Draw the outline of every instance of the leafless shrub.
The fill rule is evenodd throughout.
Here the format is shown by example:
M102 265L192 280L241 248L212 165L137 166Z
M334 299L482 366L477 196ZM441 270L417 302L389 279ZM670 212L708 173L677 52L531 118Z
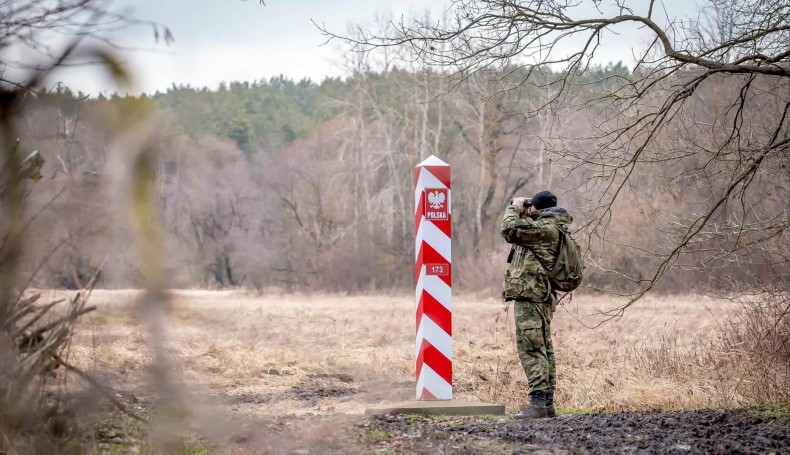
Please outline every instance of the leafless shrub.
M678 333L662 335L659 341L648 346L634 345L628 355L640 371L656 378L669 379L679 382L696 382L714 390L720 401L712 404L720 406L754 406L787 401L790 396L790 309L790 296L785 292L767 292L745 297L730 300L731 310L726 317L710 328L709 333L691 343L681 339Z
M65 360L74 327L79 318L96 309L87 305L89 293L96 281L98 273L85 282L89 288L87 292L77 294L67 302L63 299L41 302L41 295L27 293L24 281L7 280L13 276L25 231L25 224L6 223L6 231L0 233L0 269L7 287L3 289L0 302L0 360L4 366L0 378L0 449L10 453L29 452L33 453L57 452L75 436L73 417L65 416L57 398L45 400L44 395L50 374L56 369L62 367L76 374L93 385L101 387L85 374L72 366ZM23 205L26 193L14 193L25 178L38 181L43 160L36 150L16 166L8 164L14 152L19 153L19 145L15 144L5 156L4 179L0 184L0 195L7 205L13 196L18 197L17 204Z
M26 292L33 276L43 267L45 260L26 276L21 270L31 226L36 216L27 214L30 192L27 188L26 179L40 180L43 161L36 151L26 159L18 137L18 123L24 111L26 103L57 69L67 66L98 62L120 82L129 82L129 74L110 50L107 34L129 25L142 23L112 12L102 0L67 0L55 3L41 0L0 2L0 50L23 50L27 58L22 61L6 61L8 52L0 60L0 182L0 328L0 359L4 368L0 377L0 453L59 453L80 444L76 430L79 425L78 412L63 405L62 387L53 396L49 381L50 372L59 368L87 383L89 387L123 409L122 404L91 376L69 364L66 353L70 345L74 326L81 317L95 309L86 304L99 273L75 275L75 282L87 286L87 292L77 294L67 302L59 300L42 303L40 295ZM149 22L157 36L163 30L165 40L170 40L170 32ZM70 167L61 159L66 173Z
M759 403L778 401L786 402L790 397L790 295L786 292L767 292L752 296L737 298L734 302L736 310L733 316L722 323L716 345L734 365L732 374L739 379L737 392Z
M67 303L65 311L56 317L54 309L64 302L60 300L38 304L41 295L21 296L10 306L12 314L1 322L8 328L0 333L0 356L3 366L3 372L0 381L0 432L4 437L0 444L0 449L14 453L26 453L57 452L73 438L78 436L73 413L68 407L64 408L58 395L42 401L42 397L51 373L56 369L62 367L81 375L93 385L93 381L80 371L75 369L64 360L75 324L79 318L96 308L87 306L88 293L79 293Z

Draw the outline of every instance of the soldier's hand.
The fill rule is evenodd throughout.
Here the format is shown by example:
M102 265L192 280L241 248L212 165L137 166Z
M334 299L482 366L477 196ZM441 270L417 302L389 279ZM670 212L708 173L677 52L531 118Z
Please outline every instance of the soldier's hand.
M524 205L525 201L529 198L523 197L516 197L511 201L511 205L514 205L517 209L520 214L523 214L525 211Z

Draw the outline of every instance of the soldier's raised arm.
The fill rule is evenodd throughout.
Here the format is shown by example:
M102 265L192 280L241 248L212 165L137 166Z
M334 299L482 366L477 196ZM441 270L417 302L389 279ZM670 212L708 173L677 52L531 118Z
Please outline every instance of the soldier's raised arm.
M520 215L520 208L511 204L505 210L501 227L501 234L508 243L523 246L527 246L531 243L542 238L544 229L543 224L537 222L528 216L524 217Z

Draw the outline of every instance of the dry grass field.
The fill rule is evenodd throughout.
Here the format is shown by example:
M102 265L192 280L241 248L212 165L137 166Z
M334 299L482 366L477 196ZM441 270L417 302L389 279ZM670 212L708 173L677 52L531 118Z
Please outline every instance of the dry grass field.
M180 291L174 293L173 306L165 322L169 360L176 377L196 398L194 402L209 403L227 412L249 416L297 416L307 414L360 414L371 404L412 399L414 391L414 303L410 296L253 295L241 292ZM584 412L592 410L671 410L748 405L750 400L736 392L744 389L737 372L721 368L707 343L722 318L730 311L727 302L694 296L646 298L627 311L623 319L610 321L595 329L585 328L601 320L595 313L619 303L607 298L585 296L558 308L553 325L558 368L557 404L567 412ZM516 410L527 401L526 383L515 353L512 313L497 299L463 296L454 298L454 351L455 393L457 398L504 403L509 413ZM140 294L133 291L96 291L90 300L99 309L84 320L70 350L70 362L107 380L116 388L144 400L150 393L149 367L152 356L145 329L137 321L134 304Z

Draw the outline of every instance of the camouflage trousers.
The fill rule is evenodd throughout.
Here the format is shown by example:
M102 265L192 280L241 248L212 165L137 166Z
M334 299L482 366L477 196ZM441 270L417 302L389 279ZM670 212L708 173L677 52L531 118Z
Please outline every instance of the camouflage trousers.
M554 391L556 382L556 366L550 326L555 308L552 302L540 302L514 301L514 307L517 351L523 368L528 379L530 392L541 391Z

